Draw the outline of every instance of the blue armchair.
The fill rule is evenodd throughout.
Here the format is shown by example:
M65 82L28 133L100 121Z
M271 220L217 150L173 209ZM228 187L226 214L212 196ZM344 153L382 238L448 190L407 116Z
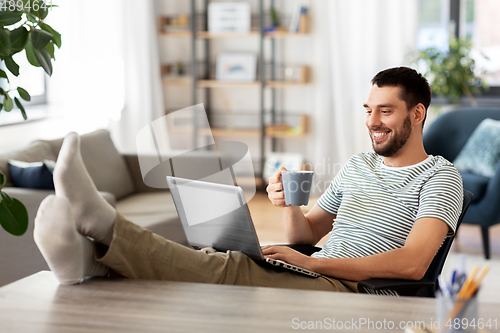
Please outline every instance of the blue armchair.
M500 108L468 108L447 112L434 121L424 133L423 141L427 153L433 155L441 155L452 163L466 143L472 133L482 120L486 118L500 120ZM500 162L496 167L495 175L491 178L469 173L461 172L462 177L465 189L473 193L474 197L470 205L468 212L464 218L462 223L479 225L481 230L484 252L486 259L490 259L489 228L491 226L500 223Z

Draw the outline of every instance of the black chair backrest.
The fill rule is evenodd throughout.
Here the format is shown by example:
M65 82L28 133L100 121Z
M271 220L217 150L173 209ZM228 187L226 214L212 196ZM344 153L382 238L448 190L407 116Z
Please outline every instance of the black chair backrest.
M464 189L464 195L462 211L457 222L456 231L454 236L446 238L434 258L427 271L424 277L434 282L437 289L437 277L441 272L453 241L459 228L465 214L468 208L473 197L472 193Z

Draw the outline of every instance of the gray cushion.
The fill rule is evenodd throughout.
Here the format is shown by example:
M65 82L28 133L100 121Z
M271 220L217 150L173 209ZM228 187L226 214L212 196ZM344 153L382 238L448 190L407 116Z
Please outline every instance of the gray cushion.
M119 153L111 139L109 131L103 130L99 130L81 136L81 152L84 163L91 177L99 191L108 192L114 194L117 199L122 198L135 192L134 184L127 166L124 159ZM57 155L62 145L63 139L48 141Z
M155 233L163 237L174 241L180 244L187 245L186 237L176 211L171 195L169 191L142 193L132 195L117 202L116 211L134 223Z
M496 166L500 159L500 121L487 118L480 123L471 135L467 142L456 158L453 163L458 170L462 172L468 172L487 177L494 177Z
M54 153L50 144L46 142L39 141L32 144L26 148L22 150L4 154L0 158L0 170L3 172L7 179L6 186L14 186L10 178L8 163L9 160L15 160L27 162L39 162L45 160L50 160L55 161L57 155Z

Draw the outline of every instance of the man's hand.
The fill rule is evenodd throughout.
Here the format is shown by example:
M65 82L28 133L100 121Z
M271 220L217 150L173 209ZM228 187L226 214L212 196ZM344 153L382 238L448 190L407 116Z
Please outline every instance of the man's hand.
M283 188L282 177L282 171L287 171L287 169L283 166L279 168L277 173L269 179L269 184L266 189L267 193L268 193L268 197L273 205L280 207L286 207Z
M313 258L307 256L286 246L273 246L269 245L262 248L262 251L265 257L273 259L280 260L285 262L305 269L312 270L310 265Z

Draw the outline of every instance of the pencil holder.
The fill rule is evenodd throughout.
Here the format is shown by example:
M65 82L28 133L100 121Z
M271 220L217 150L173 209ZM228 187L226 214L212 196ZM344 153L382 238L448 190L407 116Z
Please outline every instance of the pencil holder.
M480 319L478 317L477 293L467 300L458 300L443 296L440 292L436 296L436 312L437 320L434 328L436 332L447 333L454 333L458 332L469 333L478 332L481 325Z

